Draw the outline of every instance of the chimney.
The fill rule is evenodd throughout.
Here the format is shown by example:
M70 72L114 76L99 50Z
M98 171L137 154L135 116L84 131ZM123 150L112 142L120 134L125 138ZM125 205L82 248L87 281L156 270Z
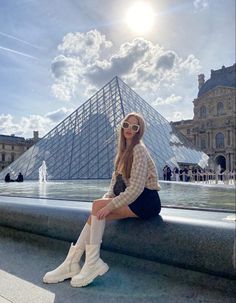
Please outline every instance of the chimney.
M198 77L198 89L200 90L203 85L204 85L205 81L205 75L203 74L199 74Z
M38 141L39 136L39 132L37 131L33 131L33 139L34 141Z

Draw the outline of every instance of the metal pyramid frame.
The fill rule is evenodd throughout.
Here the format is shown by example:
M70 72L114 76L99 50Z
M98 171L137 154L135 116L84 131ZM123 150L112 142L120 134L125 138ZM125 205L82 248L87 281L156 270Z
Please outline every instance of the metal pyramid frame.
M27 180L38 180L38 174L39 168L42 164L42 161L46 161L48 175L48 179L55 180L92 179L107 179L111 177L114 166L114 159L116 151L116 137L118 127L121 121L128 113L133 111L141 113L145 120L146 124L146 129L143 141L148 148L156 164L160 178L162 175L162 169L166 163L172 167L180 163L197 164L202 167L207 166L208 156L202 152L198 150L162 116L149 104L143 99L118 77L114 78L48 133L39 141L15 161L0 173L0 179L4 179L5 174L10 172L12 177L16 177L20 171Z

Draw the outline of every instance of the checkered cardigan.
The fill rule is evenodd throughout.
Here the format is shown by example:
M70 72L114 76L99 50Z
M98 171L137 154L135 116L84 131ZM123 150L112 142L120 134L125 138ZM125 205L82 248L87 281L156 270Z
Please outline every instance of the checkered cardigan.
M132 165L130 178L128 179L123 178L127 186L124 192L122 192L116 197L113 192L113 187L116 180L116 175L114 170L108 191L102 198L113 198L111 202L107 206L111 211L126 205L130 204L136 200L143 191L144 187L155 190L160 190L160 186L158 182L158 178L156 168L154 162L149 153L146 147L141 143L134 146L133 153L133 161Z

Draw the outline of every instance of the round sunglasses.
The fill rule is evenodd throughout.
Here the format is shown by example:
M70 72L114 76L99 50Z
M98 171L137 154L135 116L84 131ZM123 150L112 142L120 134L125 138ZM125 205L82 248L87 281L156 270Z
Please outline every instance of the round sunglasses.
M140 126L136 124L130 124L130 123L126 121L124 122L123 122L121 126L123 129L127 129L129 128L134 132L138 132L140 128Z

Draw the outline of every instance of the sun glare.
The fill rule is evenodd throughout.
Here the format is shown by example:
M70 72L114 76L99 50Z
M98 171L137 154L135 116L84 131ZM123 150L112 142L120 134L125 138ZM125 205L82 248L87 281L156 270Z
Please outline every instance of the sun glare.
M138 2L131 6L127 12L126 18L126 22L130 29L137 33L144 33L150 30L151 29L154 22L154 14L153 10L147 3L143 2Z

